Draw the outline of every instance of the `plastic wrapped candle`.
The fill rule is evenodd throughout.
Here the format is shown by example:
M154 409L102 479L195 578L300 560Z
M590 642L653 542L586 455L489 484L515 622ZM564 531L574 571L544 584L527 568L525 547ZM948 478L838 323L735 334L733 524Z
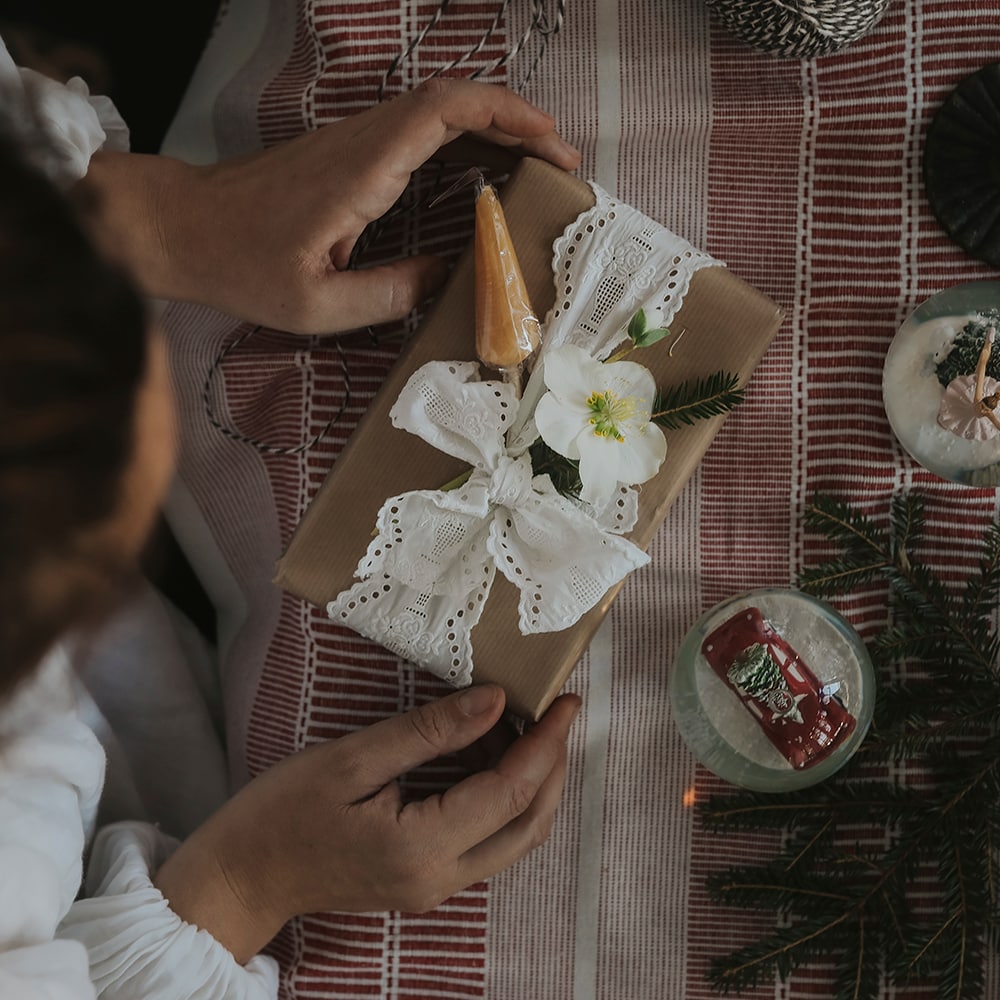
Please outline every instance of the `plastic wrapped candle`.
M481 362L488 367L500 370L506 380L519 382L523 364L538 347L540 340L540 325L530 303L503 212L495 191L490 185L484 185L476 202L475 248L476 353Z

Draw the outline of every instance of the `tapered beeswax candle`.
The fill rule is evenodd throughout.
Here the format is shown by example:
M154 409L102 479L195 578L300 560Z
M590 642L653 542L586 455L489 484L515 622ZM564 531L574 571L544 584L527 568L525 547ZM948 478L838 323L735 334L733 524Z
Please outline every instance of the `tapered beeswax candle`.
M480 361L489 367L514 374L540 343L540 325L529 300L502 208L493 187L485 184L476 202L475 252L476 350Z

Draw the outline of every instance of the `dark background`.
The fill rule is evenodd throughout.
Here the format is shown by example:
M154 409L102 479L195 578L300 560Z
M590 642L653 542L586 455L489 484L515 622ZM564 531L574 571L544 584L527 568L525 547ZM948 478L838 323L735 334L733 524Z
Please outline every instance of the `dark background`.
M149 5L138 2L85 3L80 0L0 0L0 31L15 61L58 77L82 76L95 92L110 95L130 128L133 152L156 153L210 33L220 4L218 0L177 0L165 5Z
M86 3L46 0L42 3L23 0L0 0L0 32L16 64L38 70L63 81L74 75L83 77L93 93L110 95L130 129L130 145L133 152L156 153L182 99L187 83L210 35L221 0L175 0L166 8L133 3ZM148 545L143 561L146 574L210 639L215 639L215 616L213 607L163 520Z

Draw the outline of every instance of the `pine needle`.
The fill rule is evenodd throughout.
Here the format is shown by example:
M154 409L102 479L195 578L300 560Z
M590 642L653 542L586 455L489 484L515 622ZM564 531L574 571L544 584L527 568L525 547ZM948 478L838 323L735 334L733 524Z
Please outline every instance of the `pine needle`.
M662 427L669 429L677 429L685 425L691 425L696 421L727 413L744 399L744 389L739 386L739 375L719 371L704 378L688 380L675 387L661 390L654 401L651 420Z
M817 497L805 512L805 524L840 550L834 557L801 572L801 589L830 598L879 581L887 583L888 622L868 644L880 676L873 728L851 764L831 780L804 792L769 794L743 792L713 797L699 807L699 818L711 829L745 832L782 831L786 846L770 863L713 874L708 889L716 901L774 913L781 922L754 943L713 961L709 977L720 992L739 992L819 960L834 964L833 996L840 1000L875 1000L888 985L900 990L930 985L946 1000L983 1000L988 955L1000 955L1000 680L997 663L1000 644L993 625L1000 586L1000 525L986 525L978 558L962 591L949 590L919 559L925 524L924 498L909 493L893 501L886 525L830 497ZM872 764L894 765L887 778L873 779ZM895 674L899 663L916 679L903 681Z

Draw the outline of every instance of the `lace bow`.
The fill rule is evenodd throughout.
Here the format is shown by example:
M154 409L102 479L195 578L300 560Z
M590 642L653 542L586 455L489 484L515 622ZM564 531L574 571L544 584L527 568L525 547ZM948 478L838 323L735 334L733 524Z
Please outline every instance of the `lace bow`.
M480 619L497 570L519 589L519 628L524 634L568 629L632 570L650 561L644 552L621 535L636 524L636 491L624 483L604 510L560 496L547 476L533 476L528 449L536 436L532 414L543 387L541 374L547 349L573 342L600 359L627 338L628 320L642 307L653 326L667 326L678 310L694 270L719 263L632 208L616 202L594 184L596 205L577 219L555 243L553 265L557 299L546 320L540 357L521 401L509 384L482 380L475 362L430 362L413 374L390 413L393 423L473 467L469 479L459 488L411 491L388 499L378 514L375 537L355 572L360 581L327 605L329 616L454 684L470 684L473 667L471 632Z
M480 382L477 363L430 362L413 374L391 412L393 423L474 467L467 482L454 490L417 490L388 499L379 512L376 535L357 570L361 581L328 604L330 616L456 684L470 683L472 668L471 630L478 622L498 568L519 590L519 627L524 634L569 628L625 575L650 559L639 547L599 523L581 506L557 493L546 475L533 477L527 450L505 448L507 426L519 403L513 388L501 382ZM627 511L629 504L623 496L614 506Z

